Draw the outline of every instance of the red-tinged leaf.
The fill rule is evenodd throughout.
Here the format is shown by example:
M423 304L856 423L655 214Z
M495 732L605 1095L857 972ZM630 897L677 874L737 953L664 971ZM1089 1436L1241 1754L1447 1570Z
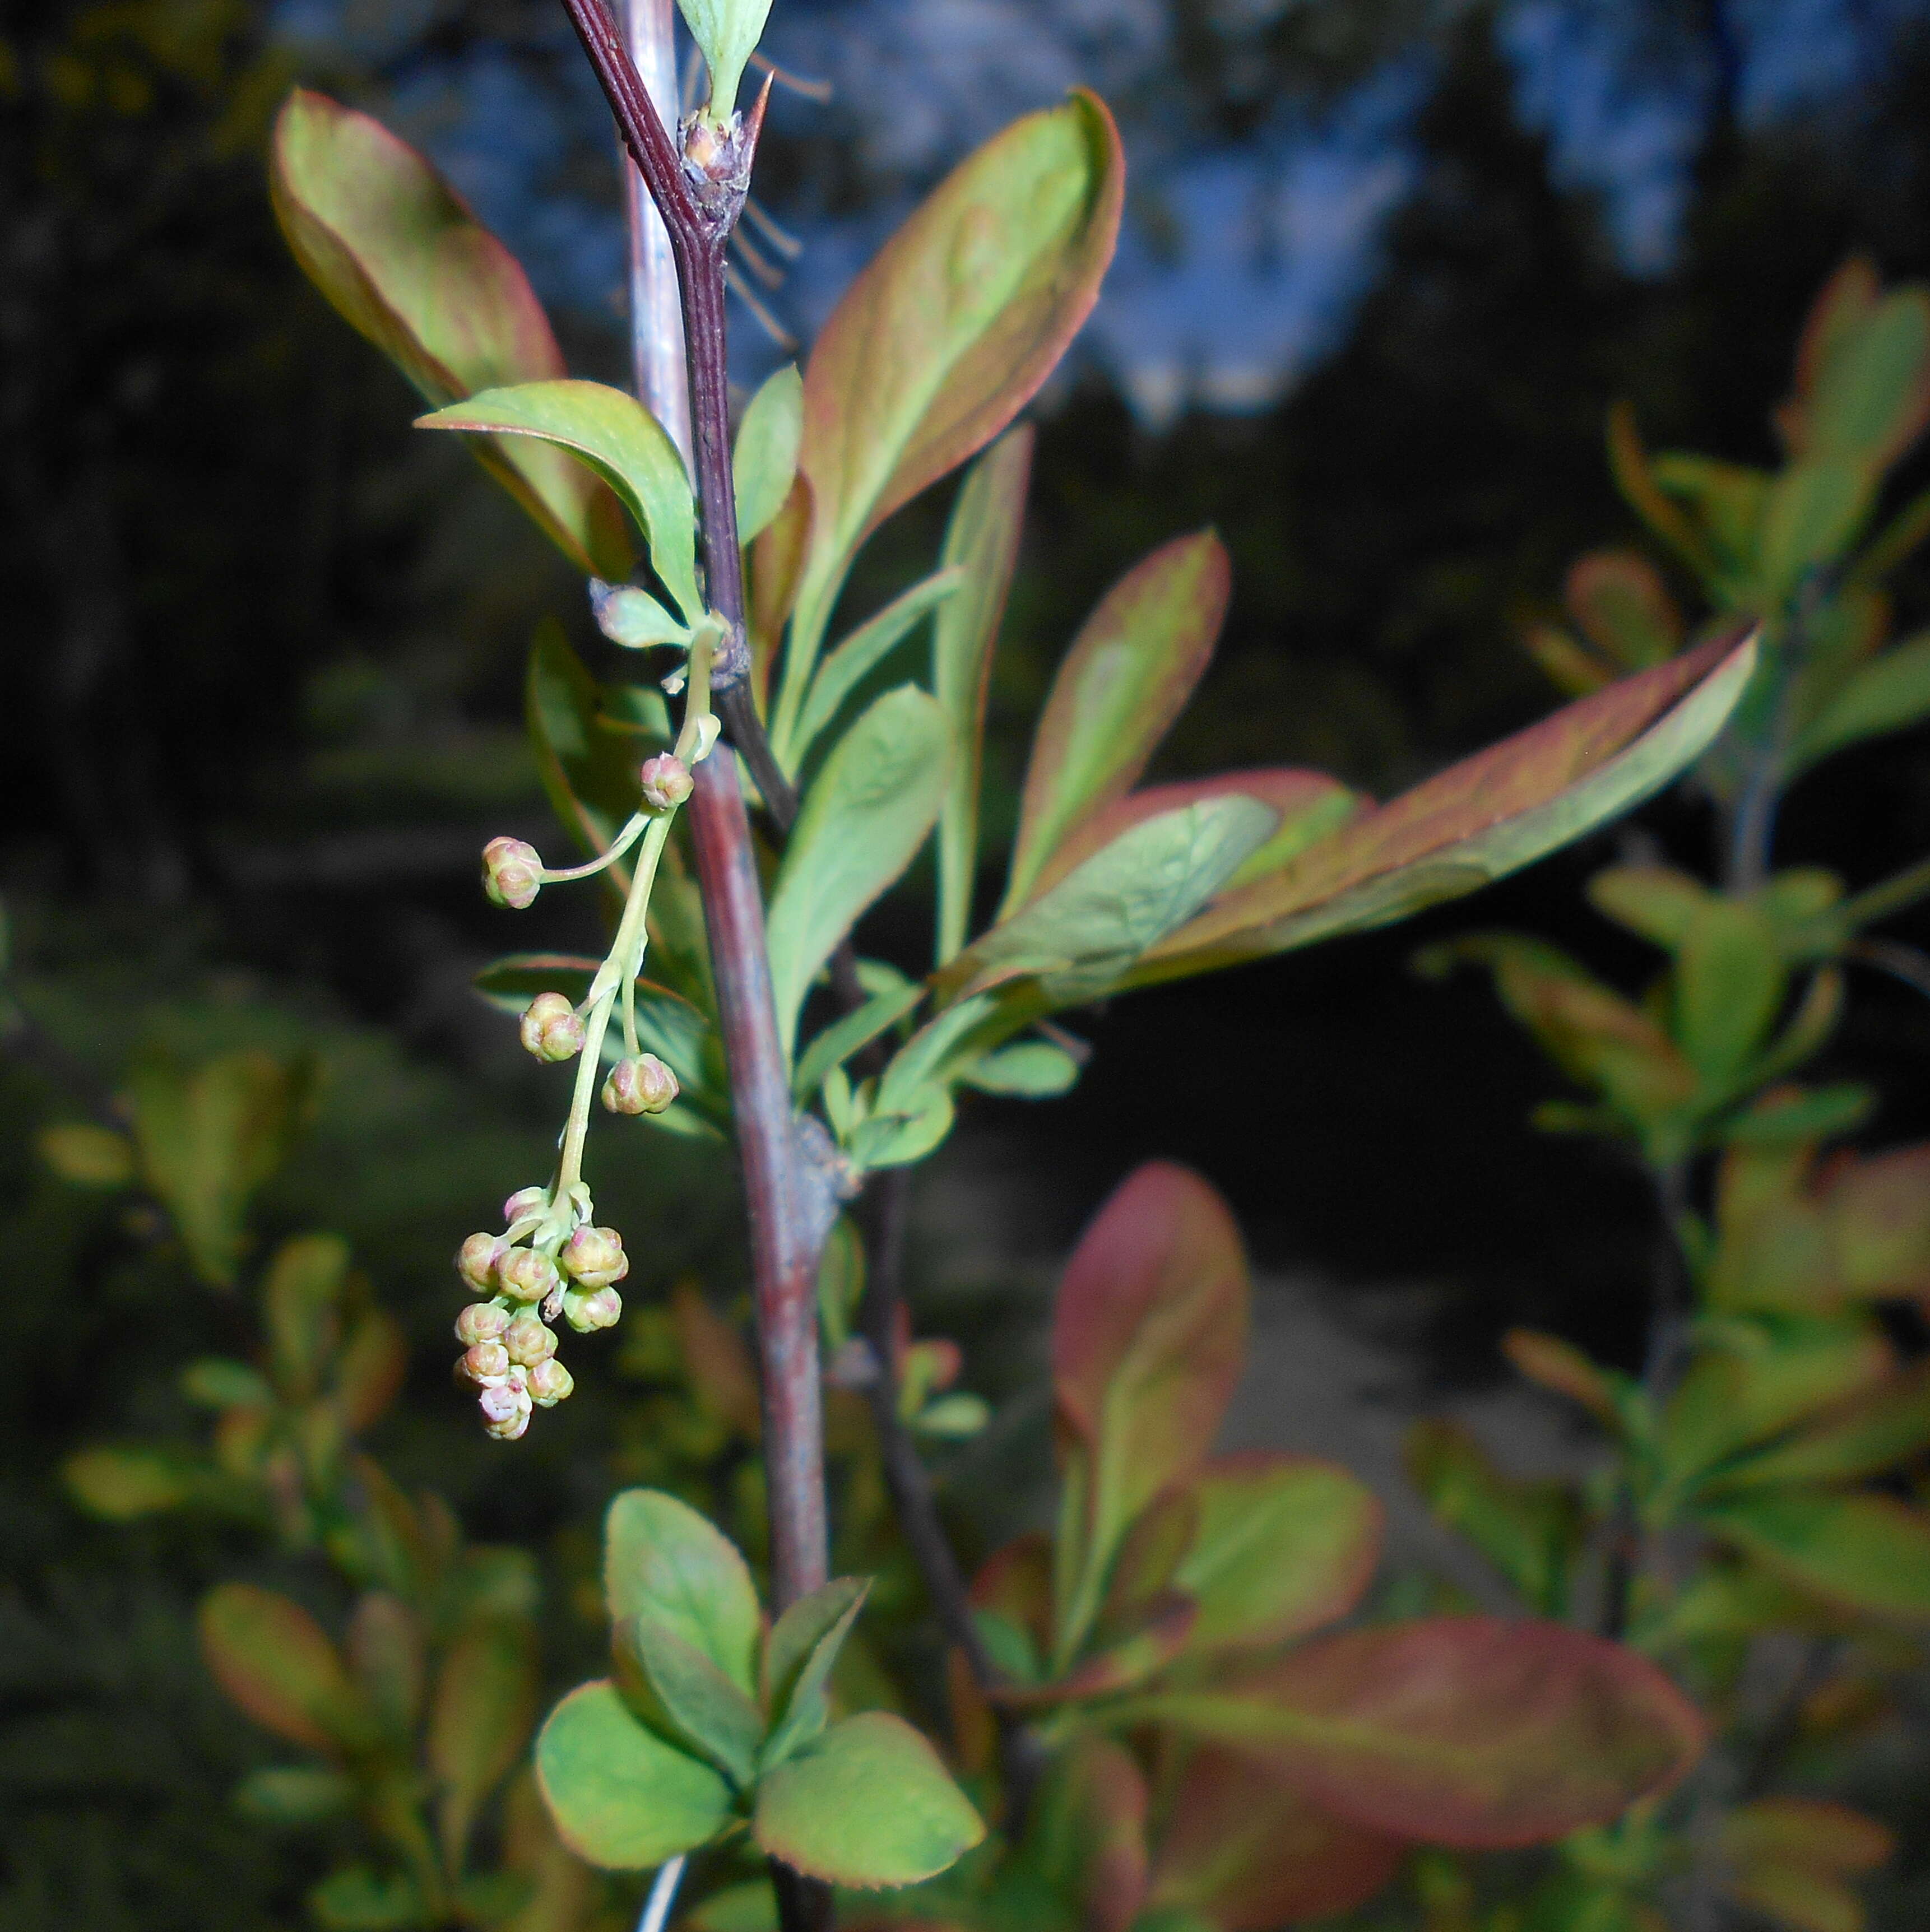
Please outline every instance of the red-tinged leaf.
M1409 1847L1403 1840L1333 1816L1313 1807L1296 1786L1262 1762L1209 1745L1187 1752L1170 1782L1171 1798L1158 1820L1148 1903L1153 1907L1192 1911L1223 1932L1271 1932L1276 1927L1352 1911L1374 1897L1393 1879Z
M387 1412L400 1392L407 1367L407 1350L399 1324L384 1311L372 1310L362 1314L351 1330L337 1363L335 1398L340 1406L345 1430L353 1436L368 1430Z
M818 337L805 374L805 430L800 466L814 494L815 512L795 633L814 652L851 559L866 535L893 511L974 454L1005 427L1043 382L1089 313L1114 249L1123 202L1124 161L1117 131L1103 104L1082 90L1061 106L1025 116L966 158L894 236L846 292Z
M1622 1646L1550 1623L1446 1617L1349 1633L1310 1643L1262 1670L1216 1682L1211 1689L1128 1699L1114 1710L1118 1723L1157 1722L1270 1765L1322 1809L1376 1831L1471 1849L1527 1846L1616 1817L1635 1800L1666 1790L1691 1768L1707 1742L1701 1716L1658 1669Z
M1901 1373L1812 1418L1800 1431L1721 1471L1717 1480L1723 1488L1842 1480L1879 1474L1930 1449L1930 1359L1914 1363Z
M1754 1801L1726 1814L1721 1824L1720 1844L1724 1856L1743 1866L1766 1860L1841 1875L1874 1871L1892 1858L1896 1846L1892 1832L1880 1822L1835 1802L1814 1798L1779 1797Z
M1840 1280L1845 1292L1859 1298L1916 1298L1930 1292L1930 1144L1921 1144L1844 1162L1829 1174L1826 1199Z
M1034 738L1001 918L1038 895L1044 870L1069 832L1127 792L1187 703L1212 655L1230 591L1230 566L1219 539L1210 531L1171 542L1141 562L1109 592L1084 625L1058 671ZM1083 856L1108 842L1100 839Z
M1065 1674L1045 1684L1002 1688L995 1694L998 1701L1019 1709L1039 1709L1114 1694L1141 1685L1185 1650L1199 1611L1190 1598L1166 1592L1142 1607L1134 1624L1109 1634Z
M1930 1619L1930 1514L1887 1496L1831 1490L1791 1488L1728 1496L1699 1505L1697 1514L1710 1528L1784 1580L1824 1600L1861 1612L1916 1624Z
M373 1726L371 1714L335 1645L307 1612L287 1598L251 1585L233 1583L219 1586L203 1599L197 1619L203 1652L210 1670L228 1697L256 1722L290 1741L332 1755L356 1750L369 1742Z
M1068 1917L1085 1932L1128 1932L1146 1900L1148 1862L1145 1828L1148 1798L1145 1780L1135 1760L1121 1745L1097 1733L1079 1734L1054 1758L1041 1780L1028 1819L1022 1858L1070 1908Z
M1663 662L1680 650L1684 640L1684 622L1658 571L1638 552L1609 550L1585 554L1570 568L1564 586L1564 602L1585 639L1623 670L1637 670Z
M1172 1164L1154 1162L1136 1170L1101 1208L1068 1264L1057 1298L1052 1340L1052 1367L1065 1487L1055 1589L1059 1655L1069 1659L1097 1614L1106 1568L1131 1522L1162 1490L1195 1472L1205 1460L1242 1366L1247 1333L1249 1286L1240 1234L1222 1198L1199 1177Z
M1263 844L1241 863L1224 890L1232 890L1281 866L1317 840L1337 832L1368 806L1368 800L1325 774L1294 767L1271 767L1237 771L1134 790L1085 818L1055 847L1042 868L1029 896L1037 898L1130 828L1151 818L1205 800L1234 794L1256 800L1277 812L1280 824Z
M1655 533L1668 542L1682 559L1700 574L1712 574L1716 566L1707 545L1683 510L1658 484L1631 405L1624 399L1611 405L1607 422L1607 444L1612 475L1624 496Z
M1881 296L1880 278L1869 256L1859 253L1850 255L1835 270L1813 299L1797 344L1793 394L1777 409L1776 427L1793 452L1800 452L1805 445L1806 405L1826 368L1868 320Z
M273 206L290 248L306 272L345 319L389 356L431 404L440 406L496 386L562 377L566 367L548 320L519 264L421 155L372 120L318 94L297 88L283 106L274 132L270 172ZM580 569L614 580L628 574L632 554L616 499L604 484L557 450L533 443L478 439L475 453Z
M1199 1608L1187 1646L1191 1651L1280 1643L1337 1619L1352 1609L1372 1579L1381 1546L1385 1511L1372 1492L1345 1469L1317 1459L1256 1450L1217 1460L1190 1488L1197 1526L1190 1546L1173 1574L1175 1586L1197 1600Z
M1274 874L1222 896L1205 911L1157 944L1133 977L1142 982L1197 971L1397 920L1515 871L1624 812L1668 782L1708 746L1725 723L1754 668L1755 645L1723 638L1577 701L1538 724L1452 767L1390 803L1366 813Z
M1577 1403L1606 1427L1619 1431L1622 1420L1613 1372L1602 1369L1579 1349L1560 1338L1524 1329L1508 1330L1501 1346L1509 1361L1523 1376Z
M443 1659L436 1688L428 1742L428 1760L438 1789L437 1829L446 1865L459 1871L479 1808L522 1755L536 1715L538 1666L534 1628L526 1620L496 1617L478 1619L462 1632Z

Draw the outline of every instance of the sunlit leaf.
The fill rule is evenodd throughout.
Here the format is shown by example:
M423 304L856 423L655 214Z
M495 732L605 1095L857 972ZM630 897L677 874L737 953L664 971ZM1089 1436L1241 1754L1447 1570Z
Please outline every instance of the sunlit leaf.
M297 260L344 318L389 356L431 406L442 406L494 387L562 377L565 367L548 321L520 266L424 158L371 118L315 93L297 88L284 106L274 130L270 179L275 213ZM555 450L490 437L473 445L477 455L580 569L614 580L628 572L631 554L615 499L597 478Z
M1130 789L1187 703L1211 658L1230 592L1230 569L1224 549L1210 531L1169 542L1134 568L1108 593L1086 622L1059 668L1035 731L1001 916L1032 898L1048 861L1081 820L1113 802Z
M617 1870L653 1868L706 1841L723 1826L731 1813L731 1789L717 1771L657 1736L632 1715L613 1684L601 1682L581 1686L557 1705L538 1736L536 1763L545 1797L564 1844L592 1864Z
M908 1724L886 1712L870 1712L842 1720L764 1776L758 1784L752 1832L760 1849L809 1874L857 1888L914 1884L946 1869L985 1837L985 1826L926 1740Z
M748 1695L755 1695L761 1619L756 1592L744 1560L734 1546L703 1516L674 1496L656 1490L624 1491L613 1501L605 1518L604 1570L606 1601L613 1625L640 1615L649 1615L710 1659L731 1682Z
M1123 158L1112 118L1095 96L1081 92L1062 106L1025 116L962 163L895 235L847 291L818 336L806 372L803 472L812 488L816 513L794 632L814 649L853 556L865 535L894 509L971 455L1003 429L1045 380L1089 313L1115 244L1123 200Z
M368 1743L372 1719L365 1701L350 1678L340 1652L308 1613L288 1598L250 1584L230 1583L218 1586L203 1599L197 1618L203 1652L213 1676L230 1700L255 1721L290 1741L331 1754L353 1751Z
M851 1579L839 1579L790 1606L773 1628L767 1652L766 1673L773 1722L763 1761L770 1766L794 1754L821 1732L828 1719L830 1676L863 1603L869 1586Z
M803 428L803 386L794 364L786 364L767 379L746 408L736 438L734 454L734 500L739 542L747 545L776 518L790 494L797 470Z
M618 1683L635 1707L655 1726L716 1767L740 1790L755 1781L758 1748L765 1730L762 1714L755 1702L698 1646L647 1613L619 1622L614 1632Z
M626 392L595 382L566 378L484 390L419 418L417 427L529 439L560 448L583 460L613 489L648 538L650 563L689 622L704 614L695 571L695 513L689 478L677 447L645 406Z

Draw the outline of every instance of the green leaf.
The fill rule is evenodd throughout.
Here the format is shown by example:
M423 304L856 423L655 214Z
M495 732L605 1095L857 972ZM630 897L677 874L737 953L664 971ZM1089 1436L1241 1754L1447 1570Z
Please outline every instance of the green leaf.
M176 1452L143 1448L99 1447L79 1452L62 1464L62 1478L77 1502L89 1513L110 1522L128 1522L179 1508L195 1498L207 1472L199 1462Z
M462 1869L471 1832L482 1804L520 1760L536 1713L538 1664L533 1629L525 1619L494 1617L478 1619L461 1632L443 1658L432 1700L427 1743L427 1764L437 1788L437 1826L446 1866L452 1872Z
M799 1060L793 1084L794 1094L801 1101L808 1101L830 1072L911 1012L924 998L926 988L917 982L881 992L816 1036Z
M64 1123L42 1128L35 1136L36 1150L50 1168L70 1185L113 1189L129 1186L136 1178L135 1150L127 1135L86 1123Z
M648 1616L701 1652L747 1696L754 1695L762 1622L755 1590L743 1557L731 1543L704 1517L677 1498L661 1492L638 1489L620 1493L611 1503L605 1520L604 1577L607 1604L613 1626L639 1616Z
M766 1669L773 1723L762 1762L769 1768L792 1756L822 1732L829 1718L828 1688L831 1671L863 1606L870 1585L851 1579L839 1579L791 1606L773 1629L767 1655Z
M1185 705L1212 655L1230 590L1230 570L1224 549L1211 531L1172 542L1144 560L1109 592L1082 629L1058 672L1034 735L1001 918L1027 902L1054 850L1082 820L1126 794Z
M935 821L944 790L948 755L944 718L934 700L914 686L903 686L875 700L839 740L806 793L772 893L766 934L781 1039L789 1047L810 982L860 916L904 872Z
M1684 642L1682 620L1655 566L1638 552L1610 550L1591 553L1578 560L1567 573L1563 599L1582 634L1620 671L1637 670L1663 662L1677 653Z
M758 1748L764 1734L764 1720L757 1705L701 1650L656 1619L646 1614L620 1622L614 1631L617 1681L635 1708L654 1726L716 1767L740 1790L748 1788L755 1778Z
M1735 609L1751 599L1764 515L1775 479L1769 471L1678 451L1658 454L1653 465L1653 479L1662 492L1687 509L1712 557L1703 572L1711 597L1724 609Z
M866 1888L917 1883L944 1870L985 1838L985 1826L926 1740L902 1720L884 1712L871 1712L845 1719L827 1729L805 1750L772 1769L759 1783L752 1831L760 1849L807 1874L848 1886Z
M1930 1515L1887 1496L1829 1490L1781 1489L1703 1502L1696 1513L1702 1522L1772 1570L1811 1593L1858 1611L1914 1622L1930 1618Z
M1540 1844L1619 1817L1632 1802L1665 1791L1690 1769L1706 1742L1701 1716L1659 1670L1622 1646L1548 1622L1442 1617L1347 1633L1307 1645L1259 1672L1217 1680L1211 1689L1128 1698L1108 1714L1115 1726L1157 1722L1272 1767L1323 1810L1376 1831L1472 1850Z
M1919 286L1895 290L1886 297L1845 303L1815 333L1806 335L1796 404L1783 418L1796 450L1805 458L1844 460L1880 468L1894 460L1921 430L1930 402L1930 296Z
M938 906L935 963L942 967L959 951L966 939L976 877L985 712L993 652L1016 566L1035 437L1028 425L1009 430L977 462L964 481L948 524L941 563L965 571L964 585L939 610L932 632L932 690L947 718L952 746L950 778L938 834Z
M689 622L704 614L695 571L695 513L689 478L677 448L647 409L635 398L620 390L588 381L563 379L486 389L418 419L418 428L528 437L568 450L610 484L648 539L650 563Z
M968 1064L959 1075L961 1083L986 1093L1034 1099L1054 1097L1070 1090L1079 1078L1082 1064L1065 1049L1045 1040L1023 1042L999 1049Z
M1367 812L1275 873L1233 891L1157 945L1133 979L1145 984L1392 922L1515 871L1626 811L1673 778L1703 751L1721 729L1754 670L1755 646L1719 640L1570 705L1539 724L1451 768L1389 804Z
M738 430L734 452L734 487L738 542L746 545L777 517L789 494L797 470L803 431L803 393L802 380L794 364L785 364L765 380L747 407Z
M587 851L601 855L641 802L638 758L628 733L604 728L602 719L602 690L581 662L554 620L547 619L537 628L525 683L525 716L540 778L552 807ZM612 878L628 878L620 861L612 870Z
M774 740L787 765L800 763L852 694L926 615L955 595L962 580L961 572L946 568L924 579L893 600L842 642L819 666L800 722L792 733L778 732Z
M1151 1162L1135 1171L1101 1208L1069 1261L1056 1298L1051 1357L1064 1475L1061 1531L1055 1548L1056 1662L1063 1668L1091 1628L1111 1562L1133 1520L1165 1489L1195 1474L1204 1462L1242 1366L1248 1328L1249 1282L1239 1234L1223 1200L1199 1176L1170 1163Z
M1725 1490L1784 1484L1844 1480L1880 1474L1930 1449L1930 1364L1922 1363L1813 1419L1799 1432L1771 1448L1718 1471L1711 1483Z
M599 630L611 641L626 648L645 649L671 643L686 643L691 635L690 628L647 592L629 585L609 586L593 579L591 590L593 609Z
M262 1052L225 1054L189 1072L162 1052L145 1053L135 1060L129 1082L143 1180L170 1212L197 1274L216 1286L233 1285L247 1243L246 1215L253 1194L281 1166L311 1111L317 1073L306 1058L284 1064Z
M723 1827L731 1816L731 1794L725 1780L710 1766L659 1737L632 1714L614 1684L606 1681L584 1684L564 1698L546 1721L537 1739L536 1758L538 1777L560 1836L571 1849L591 1864L608 1869L652 1868L705 1842Z
M1691 874L1674 868L1657 865L1622 865L1610 867L1591 876L1586 889L1589 900L1603 915L1672 952L1682 946L1712 896L1708 888Z
M245 1364L221 1358L209 1358L194 1363L182 1372L181 1387L184 1396L198 1406L217 1410L232 1407L268 1407L274 1400L273 1391L260 1373Z
M322 1766L275 1766L252 1772L236 1788L233 1802L245 1815L267 1823L287 1826L315 1824L338 1816L349 1809L357 1793L354 1781L341 1772Z
M1676 959L1673 1000L1676 1038L1706 1082L1720 1093L1730 1090L1758 1049L1782 1005L1787 980L1774 925L1760 908L1745 900L1711 896L1697 911L1682 936Z
M1792 464L1781 472L1772 487L1764 513L1759 562L1760 594L1765 608L1772 609L1790 597L1806 573L1832 565L1848 551L1874 507L1878 478L1862 460L1815 458Z
M308 1233L293 1237L279 1247L270 1263L262 1291L272 1377L286 1400L308 1401L319 1390L324 1372L333 1359L339 1339L341 1306L350 1260L347 1244L338 1235Z
M288 1598L251 1585L232 1582L218 1586L203 1599L197 1618L202 1649L209 1669L229 1698L257 1723L290 1741L329 1754L353 1752L371 1741L373 1720L365 1700L350 1679L339 1652L309 1614Z
M1082 91L1062 106L1023 117L963 161L896 233L847 291L818 338L805 374L805 427L800 465L815 508L793 632L806 674L851 560L866 535L893 511L973 454L1003 429L1046 378L1090 311L1115 245L1123 200L1124 161L1115 128L1102 103Z
M1813 718L1804 724L1796 734L1789 755L1791 771L1802 770L1853 742L1915 724L1930 713L1930 631L1913 634L1858 668Z
M346 1634L346 1648L351 1674L389 1744L406 1752L413 1751L422 1706L426 1664L424 1631L412 1610L388 1590L365 1592L354 1606Z
M719 124L728 124L734 112L743 70L762 34L771 0L677 0L693 39L704 54L711 80L707 111L710 120Z
M311 1912L324 1932L400 1932L400 1928L419 1928L431 1922L428 1906L416 1881L405 1873L379 1874L368 1866L356 1865L337 1871L312 1889L308 1900Z
M566 367L548 321L520 266L425 159L371 118L314 92L295 89L279 112L271 146L270 184L275 213L291 249L312 280L350 324L390 357L428 403L438 406L491 388L563 376ZM580 570L619 579L630 568L630 551L616 501L599 480L554 451L492 438L473 445L477 456Z
M1195 1600L1199 1610L1187 1641L1190 1652L1284 1642L1346 1615L1372 1580L1381 1546L1384 1511L1371 1491L1343 1468L1315 1459L1256 1450L1210 1462L1189 1491L1197 1516L1193 1538L1172 1576L1173 1586Z

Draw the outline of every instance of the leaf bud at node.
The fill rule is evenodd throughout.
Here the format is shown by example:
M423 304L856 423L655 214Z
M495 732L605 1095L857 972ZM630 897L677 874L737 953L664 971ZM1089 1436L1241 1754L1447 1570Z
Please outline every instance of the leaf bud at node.
M553 1357L534 1365L530 1370L528 1388L535 1406L550 1408L568 1397L573 1390L574 1379L569 1371L561 1362Z
M512 1320L510 1312L494 1302L478 1302L466 1306L460 1313L455 1324L455 1337L467 1347L502 1341Z
M527 1430L530 1413L527 1394L519 1400L518 1392L506 1385L485 1388L478 1400L488 1434L498 1439L517 1440Z
M519 910L527 908L536 898L542 884L542 862L539 852L525 841L500 836L486 844L482 856L486 895L497 906Z
M521 1018L520 1036L524 1048L539 1060L559 1063L572 1058L581 1049L584 1040L584 1025L566 995L552 992L538 994Z
M665 1112L677 1097L680 1088L674 1072L665 1062L653 1054L646 1054L622 1059L611 1069L602 1090L602 1103L609 1112L623 1115L657 1114Z
M548 1256L528 1248L512 1249L498 1266L498 1280L502 1293L516 1302L527 1304L539 1303L559 1284L556 1267Z
M587 1294L572 1292L565 1294L563 1311L572 1328L579 1334L590 1334L614 1325L622 1316L622 1299L614 1288L603 1287Z
M455 1265L464 1281L475 1291L486 1293L494 1288L497 1267L508 1250L508 1245L501 1237L478 1232L466 1238L456 1257Z
M482 1341L468 1348L458 1364L461 1373L469 1381L486 1390L506 1385L512 1366L507 1348L499 1341Z
M505 1201L503 1210L506 1226L513 1225L516 1221L542 1214L548 1204L548 1190L538 1185L519 1190Z
M563 1270L584 1288L593 1289L608 1286L623 1279L629 1268L620 1234L614 1228L587 1226L578 1228L566 1243L557 1258Z
M536 1315L525 1312L510 1324L503 1340L513 1364L528 1370L554 1356L557 1344L556 1335Z
M672 752L655 755L644 762L639 771L643 802L653 811L665 812L680 806L689 798L694 784L689 767Z

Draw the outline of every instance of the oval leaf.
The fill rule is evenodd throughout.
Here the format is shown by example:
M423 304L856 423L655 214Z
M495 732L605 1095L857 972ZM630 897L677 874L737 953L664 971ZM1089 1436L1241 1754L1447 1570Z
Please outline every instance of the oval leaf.
M755 1589L743 1557L732 1544L704 1517L674 1496L639 1489L620 1493L611 1503L605 1520L604 1579L607 1605L613 1624L647 1615L708 1658L739 1690L754 1696L762 1622Z
M444 1657L436 1686L428 1738L428 1762L439 1788L437 1826L446 1863L451 1870L461 1870L471 1829L482 1805L515 1765L524 1749L536 1707L537 1666L533 1629L524 1620L493 1618L478 1621L461 1634Z
M738 431L734 452L734 490L739 542L747 545L776 518L788 497L796 473L803 430L803 393L801 378L794 364L786 364L764 381L746 409Z
M1913 1622L1930 1618L1930 1515L1888 1496L1792 1488L1724 1499L1698 1509L1700 1520L1787 1580L1831 1601L1857 1610Z
M902 1720L885 1712L869 1712L844 1720L827 1730L807 1748L770 1772L759 1783L752 1829L761 1849L809 1875L848 1886L866 1888L915 1884L946 1869L986 1837L984 1824L924 1738Z
M332 1754L353 1750L368 1742L373 1727L369 1712L334 1644L306 1611L285 1597L251 1585L233 1583L219 1586L203 1599L197 1618L201 1646L209 1669L228 1697L257 1723L293 1742Z
M281 110L273 134L269 180L275 213L293 254L323 294L356 329L386 352L430 404L441 406L490 388L563 376L566 367L547 319L520 266L423 158L370 118L308 90L295 89ZM473 445L476 454L580 569L617 579L629 572L631 555L616 501L603 483L553 450L491 439Z
M564 1699L546 1721L536 1745L537 1775L561 1838L589 1863L610 1870L653 1868L706 1841L726 1822L731 1811L730 1788L716 1770L656 1736L632 1714L613 1684L601 1682L582 1685Z

